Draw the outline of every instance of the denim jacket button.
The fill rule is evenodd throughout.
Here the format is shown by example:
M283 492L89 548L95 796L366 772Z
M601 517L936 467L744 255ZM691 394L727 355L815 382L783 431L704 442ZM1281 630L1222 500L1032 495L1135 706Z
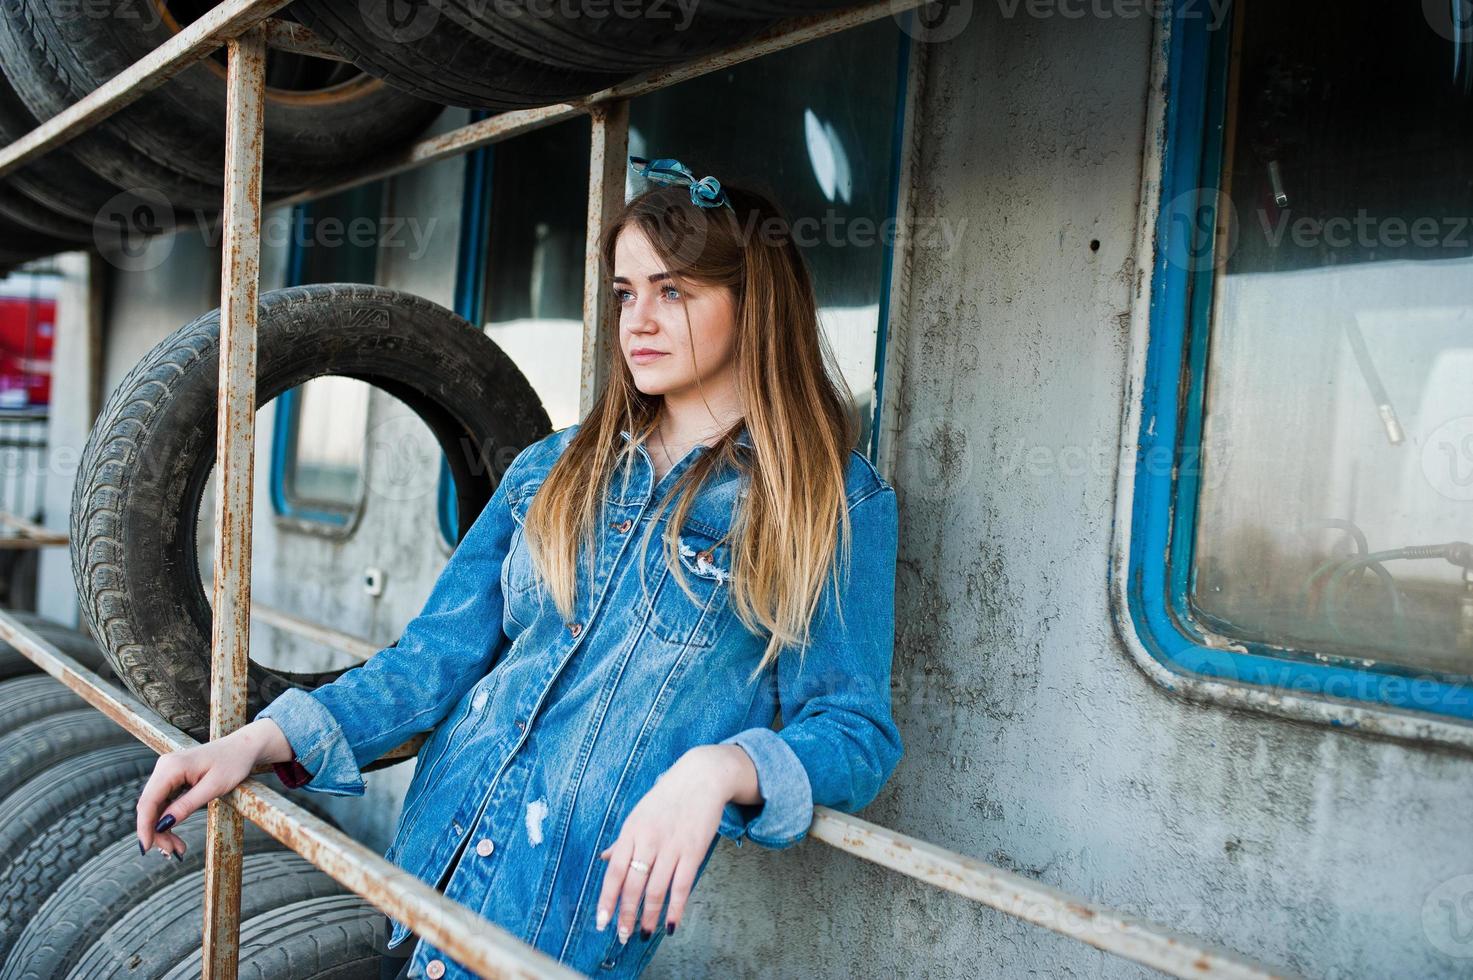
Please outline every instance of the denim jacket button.
M479 856L484 857L488 857L494 852L494 843L488 838L483 838L476 844L476 851Z
M516 727L520 730L525 731L526 727L526 722L522 720L516 720Z
M428 964L426 968L426 975L433 980L438 980L445 974L445 965L440 959L432 959Z
M576 637L581 633L582 627L581 623L574 622L568 624L568 628L572 636Z
M633 523L631 519L625 519L616 526L617 530L622 533L627 533L630 529Z

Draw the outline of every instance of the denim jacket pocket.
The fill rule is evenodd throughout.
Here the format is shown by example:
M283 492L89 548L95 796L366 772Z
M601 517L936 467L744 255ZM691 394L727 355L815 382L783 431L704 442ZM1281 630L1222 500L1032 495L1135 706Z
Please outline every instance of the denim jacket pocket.
M666 641L677 645L704 647L712 644L726 603L731 573L730 545L722 539L725 535L703 525L687 523L677 538L680 565L689 594L681 586L671 569L666 567L654 596L649 625L650 631ZM663 548L657 551L663 564Z

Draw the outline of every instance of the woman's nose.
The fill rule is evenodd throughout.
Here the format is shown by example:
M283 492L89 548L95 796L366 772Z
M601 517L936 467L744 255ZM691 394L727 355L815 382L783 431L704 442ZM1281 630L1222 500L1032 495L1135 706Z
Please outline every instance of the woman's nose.
M658 325L653 315L653 308L646 299L637 299L627 310L628 323L632 332L641 333L651 333L658 329Z

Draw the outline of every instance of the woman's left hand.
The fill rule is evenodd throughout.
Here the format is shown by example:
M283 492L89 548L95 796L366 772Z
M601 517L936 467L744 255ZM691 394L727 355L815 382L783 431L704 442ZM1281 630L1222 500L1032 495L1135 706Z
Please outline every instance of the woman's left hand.
M645 939L661 926L659 915L668 894L669 906L665 927L671 934L680 920L697 871L719 829L724 807L733 797L732 788L752 764L744 749L734 745L702 745L690 750L662 774L625 819L618 839L598 856L609 862L598 902L596 926L600 932L607 926L618 900L618 934L622 943L632 935L641 894L644 898L644 912L639 924ZM636 859L649 867L647 871L629 866Z

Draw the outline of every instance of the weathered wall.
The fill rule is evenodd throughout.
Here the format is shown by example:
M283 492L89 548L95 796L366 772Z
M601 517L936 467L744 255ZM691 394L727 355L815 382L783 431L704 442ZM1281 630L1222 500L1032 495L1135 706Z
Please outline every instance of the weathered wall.
M61 277L57 291L57 319L52 364L52 384L47 433L48 450L43 525L66 534L69 530L71 497L81 451L93 421L94 399L89 394L87 380L95 375L95 362L99 352L93 347L90 323L94 280L100 277L101 258L85 252L69 252L57 257L56 264ZM36 610L40 615L69 626L78 625L78 609L68 550L62 548L46 548L38 554Z
M1185 702L1155 686L1131 661L1114 629L1107 586L1128 335L1147 116L1154 24L1147 18L1004 17L1005 5L978 4L964 35L932 48L916 214L967 223L956 255L920 250L916 259L897 484L903 499L896 708L907 750L896 777L863 817L1312 976L1453 976L1469 966L1434 949L1423 929L1424 906L1439 914L1434 888L1473 869L1467 814L1468 756ZM743 850L712 869L696 914L703 934L667 944L652 972L664 977L731 970L767 976L1137 976L1149 971L806 842L795 854Z
M1029 18L1024 5L977 5L963 35L930 48L915 215L947 223L958 244L918 250L903 375L902 430L895 481L903 499L895 705L907 751L895 778L863 817L1307 974L1319 976L1438 976L1467 969L1431 946L1421 920L1434 888L1473 869L1465 784L1473 770L1468 756L1185 702L1155 686L1132 662L1113 626L1108 587L1116 477L1134 284L1154 23L1146 17ZM651 965L651 976L1140 976L1148 971L808 841L783 853L721 845L682 928ZM353 540L337 545L276 528L258 480L255 575L257 598L387 644L418 609L443 561L430 500L372 504ZM455 162L400 179L397 193L421 195L423 213L441 216L430 255L410 265L388 256L380 280L448 303L460 182ZM372 847L387 845L408 766L370 777L371 800L320 799ZM131 357L183 320L115 317L118 331L145 332L111 349L109 386ZM305 668L327 657L261 626L255 638ZM357 584L365 564L389 568L388 592L371 600ZM269 445L269 411L262 412L261 446Z

